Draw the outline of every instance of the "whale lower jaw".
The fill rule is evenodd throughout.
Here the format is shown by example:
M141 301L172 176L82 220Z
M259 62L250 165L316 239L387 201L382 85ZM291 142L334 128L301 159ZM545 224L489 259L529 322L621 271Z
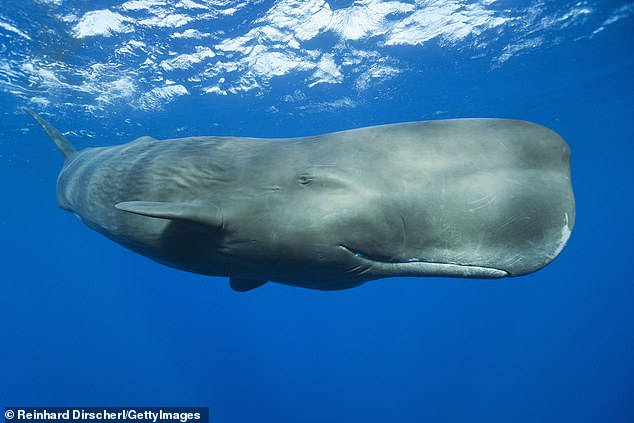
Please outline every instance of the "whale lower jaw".
M344 245L340 245L341 247L360 261L368 268L367 273L380 273L383 277L392 276L426 276L449 277L474 278L500 278L509 276L508 272L497 268L455 263L428 261L419 258L401 259L395 259L370 256L360 251L348 247Z

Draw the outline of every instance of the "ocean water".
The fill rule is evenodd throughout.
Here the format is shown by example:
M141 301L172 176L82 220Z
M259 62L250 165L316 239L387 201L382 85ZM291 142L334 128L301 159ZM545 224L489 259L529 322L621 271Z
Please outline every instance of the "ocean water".
M4 1L0 12L0 405L163 406L209 406L213 422L634 422L634 280L632 276L634 117L634 3L623 1L532 2L528 1L276 1ZM166 268L114 244L55 206L55 181L63 160L48 138L22 110L23 105L34 109L67 135L77 148L125 143L143 134L161 138L200 135L285 137L308 135L377 124L458 117L498 117L530 120L554 129L569 142L577 216L571 239L559 257L546 268L525 277L497 280L394 278L370 282L348 291L320 292L271 283L247 293L232 292L225 278L202 277Z

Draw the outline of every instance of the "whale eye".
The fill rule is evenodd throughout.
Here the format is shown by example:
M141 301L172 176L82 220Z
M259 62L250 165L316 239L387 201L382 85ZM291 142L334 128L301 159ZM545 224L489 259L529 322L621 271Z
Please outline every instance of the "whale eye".
M313 177L311 174L307 173L301 173L298 178L298 182L303 185L308 185L312 183L313 181Z

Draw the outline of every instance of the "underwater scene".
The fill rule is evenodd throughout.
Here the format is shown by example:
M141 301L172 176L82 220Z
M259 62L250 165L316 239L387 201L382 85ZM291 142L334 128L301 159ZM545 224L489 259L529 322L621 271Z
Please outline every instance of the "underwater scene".
M634 2L623 0L544 1L540 0L96 0L4 0L0 5L0 299L0 407L209 407L209 422L634 422L634 281L631 268L634 232Z

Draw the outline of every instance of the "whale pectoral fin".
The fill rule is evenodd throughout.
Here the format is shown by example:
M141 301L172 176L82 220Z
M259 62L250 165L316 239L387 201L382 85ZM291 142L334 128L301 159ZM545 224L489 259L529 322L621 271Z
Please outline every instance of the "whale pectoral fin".
M252 279L236 278L232 277L230 280L230 286L234 291L239 292L244 292L249 291L264 285L267 281Z
M165 219L187 222L216 228L220 229L223 224L222 214L219 208L212 205L168 202L130 201L126 202L121 202L115 205L117 209L142 216Z

